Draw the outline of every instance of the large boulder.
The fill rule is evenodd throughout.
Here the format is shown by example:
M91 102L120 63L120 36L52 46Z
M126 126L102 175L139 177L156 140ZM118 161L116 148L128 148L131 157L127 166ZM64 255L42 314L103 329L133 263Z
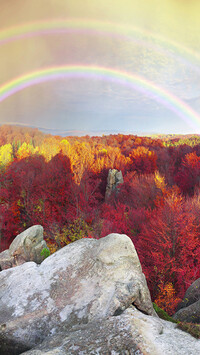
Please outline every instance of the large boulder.
M110 354L122 355L123 354L132 355L191 355L200 353L200 342L188 334L176 329L176 325L142 313L133 307L130 307L121 314L121 315L98 320L81 326L77 326L67 331L52 336L44 341L43 343L33 350L28 351L22 354L31 355L64 355L68 354L73 355L81 354L82 355L97 354L101 355Z
M99 240L91 239L83 239L70 244L50 256L39 265L33 262L29 262L11 269L3 270L0 275L0 354L13 354L12 343L22 352L42 342L45 338L62 330L69 329L74 325L87 323L111 316L116 316L122 313L128 307L133 304L143 313L155 316L149 292L134 245L127 235L111 234Z
M200 323L200 278L193 282L186 292L183 299L179 305L178 306L177 311L173 317L175 319L181 321L189 322L194 323Z
M117 170L118 169L109 169L109 171L107 181L106 192L105 197L106 199L109 198L109 197L113 191L115 191L118 186L124 182L122 172Z
M39 264L45 259L41 254L42 249L47 247L46 243L43 238L43 227L40 225L34 225L15 237L9 248L1 253L0 254L0 269L3 270L15 266L20 265L28 261L33 261Z

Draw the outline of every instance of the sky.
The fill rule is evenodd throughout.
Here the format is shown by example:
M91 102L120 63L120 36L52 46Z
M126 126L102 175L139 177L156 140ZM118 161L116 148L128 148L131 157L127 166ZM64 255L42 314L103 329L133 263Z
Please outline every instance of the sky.
M73 131L79 134L118 133L148 134L155 133L177 133L181 134L200 133L200 1L193 0L72 0L0 0L0 124L20 124L52 130L53 133L67 131Z

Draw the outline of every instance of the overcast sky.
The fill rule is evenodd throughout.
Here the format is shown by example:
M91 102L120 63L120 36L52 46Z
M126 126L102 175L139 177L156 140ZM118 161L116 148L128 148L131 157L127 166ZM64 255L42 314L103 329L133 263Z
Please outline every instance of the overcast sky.
M7 82L28 73L54 66L73 65L103 67L125 72L134 77L138 77L157 87L158 97L153 96L150 88L141 91L142 86L122 84L112 80L103 80L102 76L92 77L87 75L83 78L78 76L45 82L32 86L11 95L0 103L0 123L17 123L57 130L80 130L87 133L99 131L103 132L158 133L200 133L200 1L194 0L92 0L0 0L0 89ZM178 104L176 108L174 103L168 104L168 99L160 100L159 90L172 94ZM27 30L22 31L20 39L17 33L27 24L34 29L27 36ZM41 31L42 21L48 24L46 32Z

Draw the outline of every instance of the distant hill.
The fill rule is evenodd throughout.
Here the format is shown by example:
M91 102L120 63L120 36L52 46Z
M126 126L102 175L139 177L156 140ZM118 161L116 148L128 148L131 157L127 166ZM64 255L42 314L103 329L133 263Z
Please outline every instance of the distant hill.
M124 131L120 132L113 130L106 130L102 131L94 130L89 131L87 130L69 130L55 129L39 127L35 127L17 124L16 125L10 124L4 124L0 126L0 145L19 141L24 142L30 143L31 139L41 143L45 138L49 136L72 137L81 137L88 136L92 137L97 136L101 136L118 135L118 134L152 138L153 139L158 139L164 141L174 141L192 139L195 137L200 137L200 135L195 134L164 134L145 132L132 132Z

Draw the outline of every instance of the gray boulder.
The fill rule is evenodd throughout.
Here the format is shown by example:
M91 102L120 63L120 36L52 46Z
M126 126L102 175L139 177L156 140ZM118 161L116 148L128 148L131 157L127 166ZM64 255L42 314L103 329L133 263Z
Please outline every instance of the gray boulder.
M176 320L183 322L196 323L200 323L200 300L192 304L187 307L183 308L176 312L174 316L172 317Z
M150 316L143 314L132 306L127 309L121 315L114 317L109 317L105 319L100 319L84 325L75 327L46 339L43 343L33 350L25 352L26 355L64 355L66 354L75 355L79 354L84 355L94 354L103 355L107 354L124 355L192 355L200 353L200 342L188 334L177 329L175 324Z
M92 322L102 318L119 315L132 304L147 314L156 316L152 304L149 292L134 245L126 235L112 234L99 240L91 239L83 239L70 244L50 256L39 265L33 262L29 262L11 269L3 270L0 274L0 282L1 286L0 293L0 339L5 339L0 345L0 353L3 354L10 339L21 348L21 352L40 343L47 337L76 325Z
M200 323L200 278L193 282L186 292L183 299L179 305L178 306L177 311L173 317L175 319L181 321L189 322L194 323Z
M47 247L46 243L43 238L43 227L39 225L34 225L15 237L13 241L8 249L0 253L0 266L1 270L7 269L14 266L20 265L28 261L33 261L38 264L42 262L44 258L41 254L42 249Z
M105 196L106 200L111 194L118 186L118 185L123 183L123 177L122 172L115 169L109 169L109 171L107 181L106 192Z

